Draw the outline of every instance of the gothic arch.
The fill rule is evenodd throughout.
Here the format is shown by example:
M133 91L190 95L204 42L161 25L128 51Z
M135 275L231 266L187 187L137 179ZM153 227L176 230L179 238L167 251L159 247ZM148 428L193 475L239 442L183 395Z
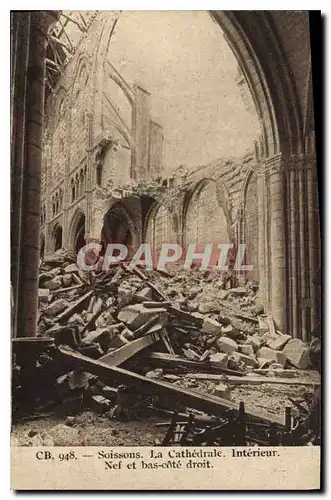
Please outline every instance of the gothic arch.
M168 231L168 235L171 240L171 235L174 236L178 234L178 223L176 215L174 214L166 207L161 203L154 201L146 214L143 229L143 239L145 242L149 235L148 234L151 229L151 225L154 224L155 220L162 209L164 216L168 215L168 220L170 223L170 231ZM164 243L173 243L176 241L164 241Z
M106 212L103 218L103 226L101 236L101 238L106 244L111 243L118 243L125 244L131 247L138 245L140 240L139 231L135 224L133 215L123 203L119 202L115 202Z
M220 239L217 243L228 243L232 239L232 226L231 214L226 189L220 187L219 183L214 179L204 178L194 184L188 193L185 200L183 210L183 227L184 243L186 244L195 242L200 244L205 243L215 243L214 238ZM205 217L212 217L208 222L208 226L203 219ZM219 230L212 234L212 226L216 229L219 224ZM212 189L206 199L205 195L207 189ZM199 213L201 209L206 213ZM207 237L208 241L204 241ZM214 207L217 203L217 208ZM201 241L196 241L201 238Z
M236 57L250 89L258 116L260 120L262 135L261 142L264 158L271 158L281 153L288 156L301 152L302 144L302 119L298 102L297 92L280 42L270 12L260 11L213 11L209 13L220 26L230 47Z
M56 251L62 248L63 242L63 230L61 225L57 223L54 228L52 234L52 236L53 250Z
M71 250L76 250L77 252L77 238L81 237L83 231L85 236L85 216L84 212L80 209L77 209L72 218L69 231L69 246Z

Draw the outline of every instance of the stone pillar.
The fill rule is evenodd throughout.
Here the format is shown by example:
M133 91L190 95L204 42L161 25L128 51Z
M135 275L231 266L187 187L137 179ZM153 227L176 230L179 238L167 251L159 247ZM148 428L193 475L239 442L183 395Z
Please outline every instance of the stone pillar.
M290 159L288 172L289 184L289 223L288 227L289 241L289 260L290 264L289 275L290 333L295 337L309 342L311 330L319 323L319 291L313 282L320 265L320 241L317 191L316 159L314 154L296 156Z
M282 155L278 155L265 162L266 173L269 195L269 220L270 224L269 241L270 260L269 264L270 270L270 280L268 285L271 291L270 300L270 311L279 330L287 333L287 311L288 299L286 281L286 275L287 267L286 262L285 239L285 196L286 190Z
M267 306L268 302L267 285L268 287L266 269L266 236L265 232L266 228L266 220L265 213L266 209L265 196L265 173L263 168L257 167L257 192L258 214L258 256L257 261L258 265L259 287L259 299L264 306Z
M40 244L40 197L42 146L42 134L44 110L45 64L47 40L46 36L48 27L55 19L56 14L51 11L45 12L38 11L24 13L24 21L29 27L29 31L26 35L25 42L29 48L25 60L27 64L17 69L25 80L24 84L25 96L24 108L25 120L25 128L23 128L22 146L24 147L23 170L14 173L20 182L12 187L20 201L14 208L13 221L13 230L19 231L14 259L20 261L13 263L16 273L14 285L15 295L15 328L17 336L23 336L32 337L36 335L36 331L38 296L38 280ZM14 108L17 103L13 100L12 104ZM13 118L17 122L17 116ZM18 166L14 164L14 169Z
M288 171L288 189L289 209L288 218L289 228L288 232L289 238L289 289L291 304L289 318L289 324L290 334L295 338L300 338L300 326L301 322L299 316L299 292L298 287L299 283L298 268L299 254L298 256L299 246L297 243L298 235L298 215L299 215L297 199L297 172L296 165L291 165L290 163Z
M309 263L309 277L311 306L311 329L317 326L320 321L320 292L319 287L314 284L315 275L320 266L320 241L319 218L318 191L318 187L316 171L316 159L315 155L311 155L306 159L307 173L307 196L308 218L308 241Z

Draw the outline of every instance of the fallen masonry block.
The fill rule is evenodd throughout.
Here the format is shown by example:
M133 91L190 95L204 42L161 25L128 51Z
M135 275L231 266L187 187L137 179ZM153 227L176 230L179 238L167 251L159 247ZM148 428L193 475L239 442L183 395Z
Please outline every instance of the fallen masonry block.
M282 353L283 353L288 361L297 368L302 369L306 369L311 366L309 355L309 349L307 345L299 339L293 339L289 340L283 349Z
M284 334L280 335L276 338L274 340L270 340L267 344L268 347L277 351L280 350L282 350L289 340L291 340L291 336L289 335Z
M210 318L206 318L203 323L202 328L202 332L214 335L220 335L222 331L222 325L215 320Z
M232 288L228 290L229 294L231 294L235 297L242 297L246 295L247 293L247 292L246 288L242 287L235 287L237 288Z
M71 263L73 264L70 264L64 268L64 272L67 274L75 272L78 272L79 268L78 267L75 263Z
M255 352L253 346L250 344L245 344L240 346L240 352L248 356L254 356Z
M204 321L203 317L197 316L197 313L192 314L188 312L184 311L183 311L177 307L173 306L171 306L168 310L170 314L171 314L175 316L179 319L183 321L187 321L188 323L192 323L196 326L200 328L202 327Z
M165 325L167 318L167 313L166 309L161 307L149 309L144 307L142 304L135 304L124 307L118 314L118 319L124 323L133 330L136 330L141 327L153 316L157 315L159 321L163 321Z
M110 409L110 401L104 397L99 395L95 395L91 397L91 403L92 409L100 413L104 413Z
M233 352L232 355L233 359L238 363L243 363L247 366L249 367L253 367L253 368L257 366L257 362L255 358L238 352Z
M232 339L226 337L222 337L218 339L216 344L219 351L226 353L232 354L234 352L238 350L238 344Z
M68 374L68 383L71 390L78 389L87 389L89 385L89 381L93 376L81 370L78 369L73 371Z
M216 366L220 368L227 368L228 362L228 355L225 353L215 353L217 354L212 354L209 358L209 362L214 366Z
M48 302L50 299L50 293L49 289L38 288L38 297L40 301L44 302Z
M69 287L72 283L72 278L70 274L66 274L62 276L62 280L64 288L65 287Z
M137 297L138 296L145 299L152 299L152 289L148 287L146 287L137 293Z
M45 282L44 287L50 290L55 290L62 287L62 280L60 276L56 276L50 280Z
M85 326L85 324L83 320L79 314L75 313L74 315L69 318L68 323L69 324L78 324L84 326Z
M241 336L241 332L232 325L230 324L222 327L222 334L234 340Z
M62 311L66 310L69 305L69 303L64 299L60 298L52 302L48 307L43 310L43 313L47 316L49 316L54 317L59 315Z
M259 333L261 335L262 335L266 333L269 333L269 328L266 315L261 315L258 317Z
M286 361L286 357L283 351L276 351L267 347L263 347L258 350L257 354L257 358L260 359L267 360L272 362L276 362L284 367Z
M230 399L230 390L228 386L222 383L219 383L215 388L212 393L212 395L223 398L228 399Z
M95 330L88 333L82 340L82 344L86 345L91 343L98 342L103 350L107 351L110 345L112 338L116 336L118 332L117 325L112 325L116 327L114 329L112 326L103 328L99 328Z
M261 342L259 338L254 336L248 336L245 342L248 345L252 345L255 353L261 346Z

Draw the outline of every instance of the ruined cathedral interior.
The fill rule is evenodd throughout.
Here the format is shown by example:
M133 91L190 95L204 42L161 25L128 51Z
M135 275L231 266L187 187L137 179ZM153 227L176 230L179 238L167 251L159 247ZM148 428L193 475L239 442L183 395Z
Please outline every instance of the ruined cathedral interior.
M37 339L64 335L60 317L70 319L69 308L80 301L80 287L89 293L91 282L79 272L72 272L75 256L87 243L120 243L135 248L147 241L157 250L164 243L177 243L181 246L230 243L235 247L244 242L251 270L227 287L220 276L204 273L204 284L188 280L179 295L165 285L164 295L150 276L154 295L146 295L146 301L156 300L157 293L190 316L193 322L204 321L202 330L220 345L229 327L239 332L223 350L219 348L213 356L240 351L231 369L242 366L268 369L270 360L284 368L313 368L302 360L320 323L320 283L317 278L320 267L320 236L309 12L301 11L128 12L124 11L28 11L11 13L11 263L13 348L22 372L33 378L37 355L42 351ZM246 320L248 329L224 321L223 309L204 308L191 290L213 286ZM190 363L207 362L207 350L187 346L181 352L171 345L172 337L163 332L164 348L170 357L184 353ZM98 331L92 314L101 314L96 303L72 310L81 315L79 332L87 333L89 321L94 321L92 331ZM271 338L243 349L240 335L253 337L252 325ZM60 310L51 306L64 300L64 288L68 288L68 301ZM117 320L131 327L117 303ZM25 379L24 391L33 397L35 389ZM119 346L102 348L105 357ZM205 408L200 400L195 402L198 411ZM293 341L283 362L281 355ZM24 345L24 338L37 340ZM26 360L26 349L30 350L30 361ZM209 402L212 414L217 405ZM177 333L186 329L177 325ZM136 323L137 332L144 325ZM239 347L230 343L237 339ZM252 354L253 365L247 358Z

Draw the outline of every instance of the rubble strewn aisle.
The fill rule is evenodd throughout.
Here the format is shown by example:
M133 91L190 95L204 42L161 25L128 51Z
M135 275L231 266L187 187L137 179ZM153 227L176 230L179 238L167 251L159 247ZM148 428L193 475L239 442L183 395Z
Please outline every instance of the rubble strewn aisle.
M144 419L149 430L150 444L159 442L166 429L158 427L155 422L172 419L161 415L173 413L199 416L210 413L208 404L220 405L219 417L244 402L247 418L256 421L255 415L260 412L264 422L279 423L285 407L292 408L292 418L304 420L308 411L314 388L319 385L319 374L312 370L308 346L284 332L277 331L271 316L265 314L258 300L258 287L256 283L235 282L223 273L195 270L164 273L143 271L139 269L129 270L125 264L115 265L106 272L84 272L77 268L75 255L61 250L46 258L40 267L38 337L34 343L39 348L34 376L39 384L35 384L34 404L28 409L21 388L19 358L23 347L14 342L14 353L17 357L14 367L13 390L15 394L14 423L14 439L20 427L24 433L23 444L31 445L42 437L39 431L27 440L29 424L23 423L29 413L37 418L45 414L51 414L51 422L60 413L60 435L55 438L55 444L70 444L63 429L70 427L69 433L80 428L80 420L87 413L96 416L91 425L110 427L123 426L123 442L115 444L133 444L124 437L128 422L140 422L134 426L144 432ZM108 366L110 370L117 367L124 368L125 373L142 376L142 390L137 386L123 383L121 370L110 372L104 378ZM195 408L188 407L185 400L180 404L176 398L176 388L183 390L182 397L199 403ZM173 390L174 400L158 392L158 386L152 381L162 381L168 392ZM96 362L91 373L87 372L88 359L100 362L100 373ZM82 356L82 367L72 352ZM34 429L38 429L38 419L31 422ZM79 439L76 435L72 444L81 444ZM189 390L198 394L192 400Z

